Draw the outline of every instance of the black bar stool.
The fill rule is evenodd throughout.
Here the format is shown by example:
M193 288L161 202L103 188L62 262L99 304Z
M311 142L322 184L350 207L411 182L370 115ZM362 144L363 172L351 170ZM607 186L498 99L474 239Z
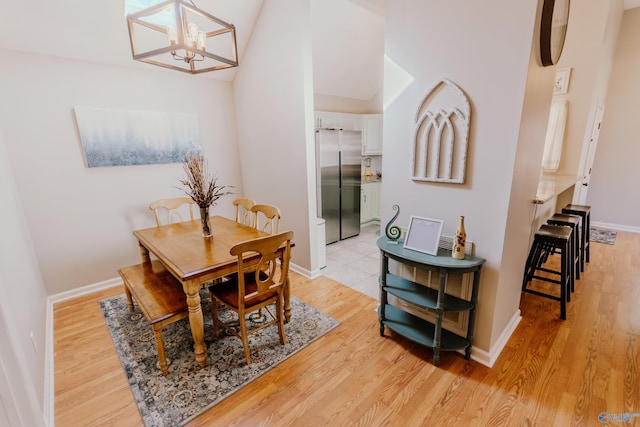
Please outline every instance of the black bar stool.
M581 271L584 271L584 264L590 262L590 210L591 206L571 204L568 204L562 209L562 213L569 214L579 215L582 217L581 232L581 245L580 249L581 255Z
M580 237L579 227L581 223L581 217L577 215L555 213L546 222L551 225L558 225L571 227L573 236L571 247L572 270L572 273L574 277L574 281L580 279L581 266Z
M572 228L565 226L543 224L535 234L533 243L527 260L522 287L522 292L529 293L554 300L560 301L560 318L566 320L566 304L570 299L570 294L573 287L573 276L571 273L571 257L570 253L572 241ZM536 279L558 284L560 285L560 297L535 290L526 288L528 284L532 279ZM548 257L552 251L561 253L560 271L549 269L543 266ZM542 271L555 274L560 276L559 280L548 277L536 275L537 271Z

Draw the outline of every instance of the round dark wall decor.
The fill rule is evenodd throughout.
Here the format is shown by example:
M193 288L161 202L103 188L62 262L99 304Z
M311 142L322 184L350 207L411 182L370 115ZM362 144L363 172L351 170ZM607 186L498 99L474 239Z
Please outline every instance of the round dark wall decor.
M545 66L555 65L558 61L561 55L564 44L569 16L570 0L544 0L541 19L540 30L540 52L542 65Z

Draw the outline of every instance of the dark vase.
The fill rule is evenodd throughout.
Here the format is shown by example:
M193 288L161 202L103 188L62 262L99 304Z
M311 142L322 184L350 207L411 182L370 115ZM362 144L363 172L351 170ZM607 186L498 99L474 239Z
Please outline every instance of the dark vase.
M204 237L211 237L212 233L211 232L211 228L209 218L209 207L200 207L200 214L202 226L203 234Z

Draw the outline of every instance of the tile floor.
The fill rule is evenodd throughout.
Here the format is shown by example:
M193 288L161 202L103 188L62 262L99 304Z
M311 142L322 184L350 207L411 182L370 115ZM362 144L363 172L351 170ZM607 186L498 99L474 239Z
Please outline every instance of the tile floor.
M379 237L376 233L380 228L380 224L374 222L362 225L360 234L358 236L327 245L327 266L320 270L322 274L361 292L374 298L379 299L378 279L380 264L380 254L375 242Z

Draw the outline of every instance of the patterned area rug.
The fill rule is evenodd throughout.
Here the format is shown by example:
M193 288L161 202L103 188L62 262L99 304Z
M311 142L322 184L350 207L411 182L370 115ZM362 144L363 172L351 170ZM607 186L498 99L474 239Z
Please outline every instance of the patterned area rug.
M201 291L205 328L205 341L207 345L207 366L203 369L198 368L194 358L192 338L187 318L171 324L162 329L169 370L168 377L163 377L159 369L155 341L151 327L137 307L133 313L129 312L125 294L100 301L101 308L142 417L146 426L177 426L182 425L265 373L338 325L338 321L292 296L292 319L285 326L287 345L280 344L276 326L268 327L249 336L252 364L246 365L241 340L234 336L227 336L223 329L218 338L214 337L211 316L209 291ZM232 311L220 308L220 317L229 321L238 318ZM260 324L269 315L265 312L262 319L252 319L247 326Z
M592 227L590 230L590 241L593 242L614 245L616 239L617 233L614 231L598 229Z

